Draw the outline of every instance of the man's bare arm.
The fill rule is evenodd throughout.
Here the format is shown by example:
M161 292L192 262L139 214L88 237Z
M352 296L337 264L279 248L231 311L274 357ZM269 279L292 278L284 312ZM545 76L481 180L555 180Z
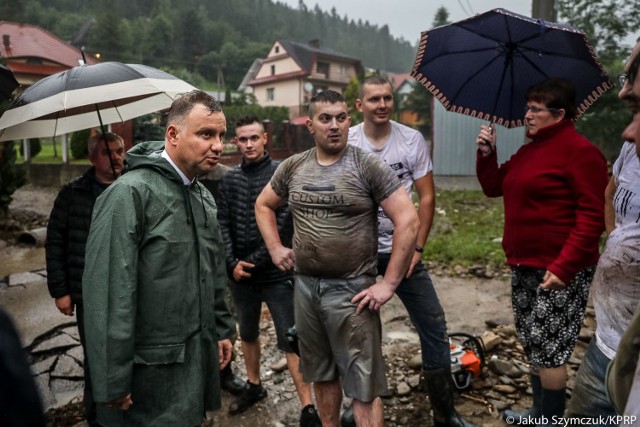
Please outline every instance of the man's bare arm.
M288 270L293 268L294 264L293 252L291 248L287 248L282 245L277 226L276 210L285 199L277 195L269 183L265 187L257 199L255 205L255 212L256 222L271 257L273 263L282 271Z
M415 245L419 222L418 216L412 202L404 188L400 187L379 204L394 224L394 232L392 244L392 254L385 275L381 281L356 295L350 302L359 304L356 311L357 315L366 307L374 311L378 309L390 299L406 273L408 269L415 251Z
M420 223L415 243L416 247L424 248L427 242L433 220L436 205L435 190L432 172L419 179L413 182L418 196L418 208L417 212ZM421 259L422 253L415 251L408 271L405 277L410 277L415 267Z

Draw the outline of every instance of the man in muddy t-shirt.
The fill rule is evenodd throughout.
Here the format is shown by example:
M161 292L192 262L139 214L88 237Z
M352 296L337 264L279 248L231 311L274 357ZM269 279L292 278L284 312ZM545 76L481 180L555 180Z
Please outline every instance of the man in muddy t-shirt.
M387 390L381 347L380 307L390 299L407 270L413 254L418 222L416 211L405 190L389 168L375 156L347 145L348 129L351 123L343 96L328 89L311 98L307 127L315 139L316 147L284 160L256 202L256 219L274 264L283 270L294 268L295 277L295 318L301 353L300 370L306 383L313 382L322 424L337 425L342 400L341 381L344 394L353 398L356 423L363 425L383 425L383 405L380 398ZM375 283L377 268L377 210L379 204L395 225L394 250L386 273L380 282ZM288 201L294 221L293 249L282 246L276 227L275 210L284 200Z
M368 284L373 283L377 270L377 244L370 234L376 230L378 201L382 200L399 187L389 173L379 167L380 163L356 150L350 150L337 162L328 166L319 165L316 159L316 149L312 149L293 159L280 169L270 183L276 194L288 197L296 225L294 247L295 271L300 274L330 278L352 278L367 275Z

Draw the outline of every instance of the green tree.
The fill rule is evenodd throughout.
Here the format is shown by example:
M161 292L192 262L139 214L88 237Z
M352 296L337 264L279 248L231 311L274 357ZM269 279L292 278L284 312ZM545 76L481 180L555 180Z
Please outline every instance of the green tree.
M602 61L606 64L618 61L628 54L629 46L622 45L620 41L625 39L630 34L636 33L640 28L640 6L637 1L622 2L617 0L556 0L556 6L558 10L558 15L565 21L584 32Z
M449 13L447 9L443 6L439 7L435 14L433 24L432 22L432 27L440 27L438 26L446 25L450 23L449 18Z
M91 40L91 49L87 52L99 53L104 60L113 61L119 61L128 50L128 34L125 34L125 27L121 25L121 18L114 4L105 2L96 17L96 21L92 29L90 40Z
M0 14L3 20L15 22L24 22L25 16L25 0L3 0L0 4Z
M182 18L182 24L178 26L181 43L180 49L178 50L181 63L188 69L192 71L194 70L197 62L204 53L208 51L207 46L207 41L205 35L205 26L203 12L204 8L202 6L200 10L194 9L189 9L184 12Z
M91 133L90 128L85 130L77 131L72 134L70 142L70 150L72 155L74 159L86 159L88 156L88 143Z
M171 58L173 54L174 27L171 21L164 15L159 15L152 18L149 30L146 36L146 49L143 53L143 58L146 64L157 67L167 63L167 59Z
M355 103L359 96L359 87L361 82L358 76L354 76L350 81L345 90L343 94L344 98L349 110L350 115L352 118L352 125L358 124L362 122L362 115L355 107Z
M612 80L622 71L624 62L628 55L630 47L621 43L628 35L636 33L640 28L640 8L637 1L627 2L622 2L614 0L556 0L559 17L573 26L585 32L588 39ZM619 136L628 121L629 114L626 104L617 99L617 90L614 88L602 96L588 109L586 114L577 122L577 129L598 146L609 159L613 159L617 156L622 143Z
M431 135L433 96L420 83L416 82L413 87L413 89L409 94L405 102L405 110L412 111L416 114L420 123L417 127L420 132L428 139L428 135Z
M249 42L242 47L230 42L226 42L219 52L210 52L203 56L198 65L198 71L208 79L217 81L221 72L225 85L233 89L237 88L251 65L256 58L262 58L266 56L269 46L265 44Z
M155 141L164 140L164 135L165 127L162 122L162 115L159 113L154 113L134 119L133 126L133 143L134 145L141 142L150 141Z
M29 145L30 157L32 158L37 156L40 152L42 148L42 146L39 138L31 138L33 139L29 139Z

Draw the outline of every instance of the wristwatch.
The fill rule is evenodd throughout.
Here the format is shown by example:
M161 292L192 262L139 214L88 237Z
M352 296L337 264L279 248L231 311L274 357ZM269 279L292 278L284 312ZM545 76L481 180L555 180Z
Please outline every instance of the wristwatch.
M424 251L424 247L423 247L416 245L415 247L415 251L422 254Z

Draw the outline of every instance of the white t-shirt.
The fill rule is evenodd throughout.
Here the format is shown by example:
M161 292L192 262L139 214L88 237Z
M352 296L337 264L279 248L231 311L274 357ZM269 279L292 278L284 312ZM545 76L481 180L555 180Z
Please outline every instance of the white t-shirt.
M610 359L614 357L622 335L627 328L640 301L640 160L637 155L635 144L627 142L622 147L620 155L613 167L613 174L617 188L614 199L615 217L615 228L608 238L603 252L599 260L592 284L592 294L597 323L596 332L596 343L601 351Z
M391 132L388 140L382 148L378 149L369 142L364 132L364 123L349 128L349 144L376 154L389 165L399 178L410 197L412 197L414 181L425 176L432 171L432 164L428 145L420 132L407 126L398 123L391 120ZM378 213L378 252L383 253L390 253L392 244L394 227L392 222L381 208Z

